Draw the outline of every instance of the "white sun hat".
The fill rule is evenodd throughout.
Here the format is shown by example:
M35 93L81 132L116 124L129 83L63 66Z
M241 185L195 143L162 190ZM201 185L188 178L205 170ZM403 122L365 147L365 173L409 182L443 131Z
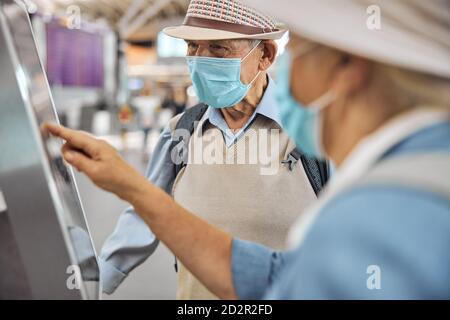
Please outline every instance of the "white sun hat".
M316 42L377 61L411 70L418 71L443 77L450 78L450 0L278 0L274 1L262 0L241 0L246 4L264 12L269 12L275 18L287 24L291 31Z
M280 39L287 31L283 25L276 24L270 17L257 11L252 8L234 0L192 0L189 5L187 13L183 24L179 26L165 28L163 31L168 35L177 38L188 40L213 40L236 39L248 39L273 40Z

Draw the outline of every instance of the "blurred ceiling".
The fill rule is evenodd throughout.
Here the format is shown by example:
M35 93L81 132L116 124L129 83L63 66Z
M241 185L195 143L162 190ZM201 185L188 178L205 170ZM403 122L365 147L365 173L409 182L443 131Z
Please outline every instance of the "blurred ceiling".
M114 29L118 31L123 39L134 41L141 41L154 40L158 32L163 28L168 25L181 23L189 4L189 0L23 0L28 4L43 12L64 15L70 10L79 8L82 18L91 21L105 21Z

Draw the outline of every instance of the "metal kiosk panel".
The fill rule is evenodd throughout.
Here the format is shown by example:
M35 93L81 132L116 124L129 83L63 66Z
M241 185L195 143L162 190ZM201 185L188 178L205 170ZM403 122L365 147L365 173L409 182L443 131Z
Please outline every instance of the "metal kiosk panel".
M45 121L58 121L46 76L38 55L29 17L21 1L0 0L0 299L99 299L99 271L96 256L72 171L63 161L60 153L61 141L48 136L41 128Z

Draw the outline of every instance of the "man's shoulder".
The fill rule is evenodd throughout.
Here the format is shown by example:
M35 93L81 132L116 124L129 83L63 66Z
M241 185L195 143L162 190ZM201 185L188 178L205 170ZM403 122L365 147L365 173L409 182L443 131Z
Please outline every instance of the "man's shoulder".
M172 134L175 131L176 127L178 124L180 120L185 113L186 112L184 112L175 116L169 121L168 126L169 129Z
M182 118L184 122L184 126L187 128L191 127L191 125L197 121L199 121L207 115L209 107L203 104L198 104L188 109L182 113L172 118L169 122L168 126L171 132L173 133L179 124Z

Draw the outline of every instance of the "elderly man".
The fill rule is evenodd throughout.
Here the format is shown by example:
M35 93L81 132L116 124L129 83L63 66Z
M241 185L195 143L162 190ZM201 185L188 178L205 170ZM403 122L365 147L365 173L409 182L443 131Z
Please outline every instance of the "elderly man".
M202 1L192 0L183 25L164 29L165 33L173 37L184 39L188 46L187 59L194 87L201 104L173 119L162 134L146 173L148 179L174 197L176 201L212 224L223 229L237 237L260 243L275 249L283 249L286 233L298 214L316 199L316 195L327 179L327 167L325 163L304 157L296 148L294 143L282 131L274 96L274 83L267 73L277 54L277 45L274 40L281 38L287 30L277 27L271 19L235 1L227 0ZM107 293L112 293L128 274L151 255L157 247L158 241L144 221L130 208L123 213L114 232L104 244L100 259L103 289ZM181 299L206 299L215 297L189 273L184 266L180 265L177 297ZM193 135L190 139L178 134L178 129ZM267 155L263 161L250 162L261 154ZM266 150L269 144L271 148L268 156ZM177 146L180 136L185 137ZM213 146L214 152L207 152Z

